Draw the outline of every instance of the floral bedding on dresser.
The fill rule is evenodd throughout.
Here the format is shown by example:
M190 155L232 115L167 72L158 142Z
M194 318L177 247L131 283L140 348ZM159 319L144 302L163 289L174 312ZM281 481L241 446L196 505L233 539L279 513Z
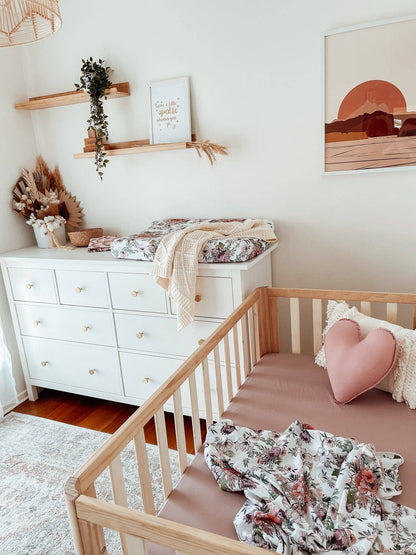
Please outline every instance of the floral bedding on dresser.
M245 221L245 219L167 219L154 221L149 228L138 234L116 239L111 243L111 252L115 257L129 259L147 261L153 261L154 257L162 236L167 234L196 224L235 221ZM263 253L269 246L268 242L255 238L224 238L207 241L198 259L200 263L231 263L248 261ZM270 226L274 227L272 222L268 222Z
M392 453L376 453L374 446L313 429L297 420L282 433L237 427L228 419L216 423L208 429L205 447L205 459L221 489L230 492L243 491L247 500L235 517L234 523L238 537L241 541L288 555L304 555L314 553L383 554L416 555L416 511L388 500L394 496L400 494L399 467L403 462L402 456Z

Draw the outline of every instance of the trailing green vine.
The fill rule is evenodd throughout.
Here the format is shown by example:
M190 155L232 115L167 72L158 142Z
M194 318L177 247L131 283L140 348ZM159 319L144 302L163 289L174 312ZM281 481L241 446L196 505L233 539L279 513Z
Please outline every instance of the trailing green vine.
M103 60L99 59L96 63L91 56L88 60L82 59L81 75L79 84L75 84L76 90L83 90L90 95L90 117L87 121L90 129L94 131L96 148L95 157L95 164L97 172L101 180L103 179L103 172L109 160L105 158L104 147L104 140L108 140L108 117L104 112L102 98L107 99L105 92L111 87L112 83L109 77L111 71L110 67L106 67Z

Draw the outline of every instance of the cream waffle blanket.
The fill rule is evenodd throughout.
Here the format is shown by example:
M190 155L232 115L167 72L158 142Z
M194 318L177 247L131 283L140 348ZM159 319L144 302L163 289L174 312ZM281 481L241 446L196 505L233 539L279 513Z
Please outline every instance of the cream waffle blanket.
M199 223L184 229L172 232L163 237L156 252L152 268L152 274L155 278L157 283L167 290L170 297L177 305L177 327L179 331L192 322L195 311L195 288L199 255L205 243L210 240L225 237L256 238L271 242L277 241L276 236L269 223L260 219L248 219L243 221Z

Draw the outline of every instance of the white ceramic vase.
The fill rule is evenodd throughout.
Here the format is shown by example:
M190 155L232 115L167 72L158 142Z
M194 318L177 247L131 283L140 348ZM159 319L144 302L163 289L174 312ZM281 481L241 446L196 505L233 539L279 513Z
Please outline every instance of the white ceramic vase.
M52 248L53 246L50 239L49 234L46 230L46 232L41 228L37 227L33 227L34 234L37 242L38 248L44 249L45 248ZM53 231L58 241L61 245L65 245L66 241L65 225L61 224L58 228Z

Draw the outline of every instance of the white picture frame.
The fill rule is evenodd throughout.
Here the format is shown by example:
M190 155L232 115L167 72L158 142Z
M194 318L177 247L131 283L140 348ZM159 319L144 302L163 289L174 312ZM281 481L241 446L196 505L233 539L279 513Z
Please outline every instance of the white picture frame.
M326 124L333 120L333 116L328 118L328 78L327 69L328 41L332 41L334 37L352 35L356 32L369 31L386 26L403 24L409 22L415 22L416 18L416 13L405 17L394 18L370 22L332 30L322 33L322 122L321 133L322 155L322 173L327 176L361 174L370 173L411 171L416 169L416 157L413 162L382 164L373 163L375 160L368 160L372 163L358 164L352 168L341 166L334 171L329 171L328 165L326 131ZM382 73L374 71L374 75L370 74L368 79L381 79L387 81L391 81L401 89L400 80L386 78ZM371 52L370 47L372 41L363 41L366 47L361 50L367 55ZM410 111L415 110L416 104L416 100L410 96L408 104L413 105ZM360 78L348 88L352 89L353 85L359 84L366 79ZM359 62L364 64L365 56L360 56ZM393 154L393 148L386 149L387 154ZM404 60L413 60L407 56L405 57L400 57ZM408 88L403 87L406 97ZM406 72L411 75L413 67ZM345 52L350 52L350 48L344 48ZM359 72L356 63L354 71ZM340 67L344 68L345 64L339 63ZM401 44L397 40L394 44ZM345 95L349 93L346 88ZM402 40L401 43L407 42ZM403 71L403 75L407 74Z
M191 126L190 83L189 77L182 77L168 80L156 81L149 83L150 121L149 120L150 134L150 144L176 143L183 142L190 142L192 137Z

